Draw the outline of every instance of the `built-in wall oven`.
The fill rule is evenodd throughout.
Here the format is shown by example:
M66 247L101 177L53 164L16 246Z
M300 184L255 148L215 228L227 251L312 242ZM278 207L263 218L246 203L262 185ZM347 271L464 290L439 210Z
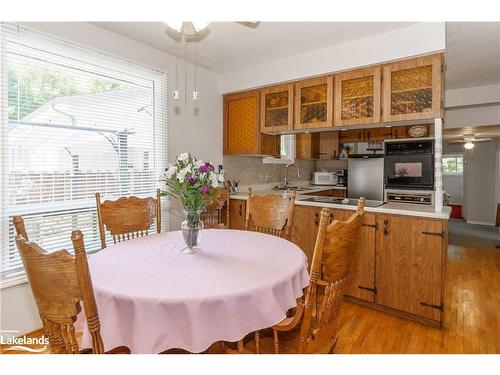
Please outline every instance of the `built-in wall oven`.
M389 141L385 142L384 176L386 189L434 190L434 140L409 140L407 141Z

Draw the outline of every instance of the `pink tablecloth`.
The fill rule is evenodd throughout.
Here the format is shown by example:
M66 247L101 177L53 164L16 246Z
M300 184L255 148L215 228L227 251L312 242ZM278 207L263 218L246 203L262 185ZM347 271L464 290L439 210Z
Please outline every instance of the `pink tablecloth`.
M288 241L265 234L233 230L203 230L200 247L204 250L196 255L187 255L179 252L184 246L181 231L157 234L111 246L91 256L89 260L90 269L101 322L101 332L106 350L121 345L127 345L133 353L156 353L172 348L181 348L193 352L203 351L218 340L236 341L252 331L272 326L283 319L287 310L294 306L308 284L308 277L306 257L300 248ZM83 347L90 347L92 343L84 330Z

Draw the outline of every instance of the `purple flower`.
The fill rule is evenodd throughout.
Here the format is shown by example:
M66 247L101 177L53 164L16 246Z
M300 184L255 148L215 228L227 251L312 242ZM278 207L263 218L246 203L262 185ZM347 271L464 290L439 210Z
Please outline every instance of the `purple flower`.
M199 172L201 173L205 173L208 172L208 167L207 169L206 163L205 165L201 165L199 168Z
M190 184L194 184L196 182L196 178L191 175L188 177L188 181Z
M208 170L213 171L215 170L215 168L210 162L206 162L205 165L208 169Z
M210 190L209 186L204 186L202 189L202 191L204 194L208 194Z

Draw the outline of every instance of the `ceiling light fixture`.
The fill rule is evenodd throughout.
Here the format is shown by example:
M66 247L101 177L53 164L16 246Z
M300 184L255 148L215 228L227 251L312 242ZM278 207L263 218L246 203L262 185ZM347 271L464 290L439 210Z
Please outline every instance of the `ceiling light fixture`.
M465 142L464 147L465 149L470 150L474 148L474 143L473 143L471 138L465 138Z
M177 32L183 34L188 35L196 34L207 28L210 22L202 21L164 21L165 24L171 29Z

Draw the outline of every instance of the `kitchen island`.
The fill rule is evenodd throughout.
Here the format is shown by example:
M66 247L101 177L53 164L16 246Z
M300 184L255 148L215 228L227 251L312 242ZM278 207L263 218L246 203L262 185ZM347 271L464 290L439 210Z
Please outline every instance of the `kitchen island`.
M350 278L350 284L346 293L349 300L380 310L436 327L441 327L443 318L444 278L448 243L447 236L447 223L452 209L445 206L442 211L436 213L433 206L401 203L387 203L376 207L366 207L360 235L356 244L356 254ZM292 226L292 241L301 248L311 261L319 223L320 213L323 208L329 208L331 220L346 220L357 207L353 204L324 203L324 200L312 201L311 197L332 187L322 187L312 190L298 191ZM231 195L230 214L230 228L243 229L247 194L243 192ZM282 194L282 192L265 189L255 189L254 194Z

